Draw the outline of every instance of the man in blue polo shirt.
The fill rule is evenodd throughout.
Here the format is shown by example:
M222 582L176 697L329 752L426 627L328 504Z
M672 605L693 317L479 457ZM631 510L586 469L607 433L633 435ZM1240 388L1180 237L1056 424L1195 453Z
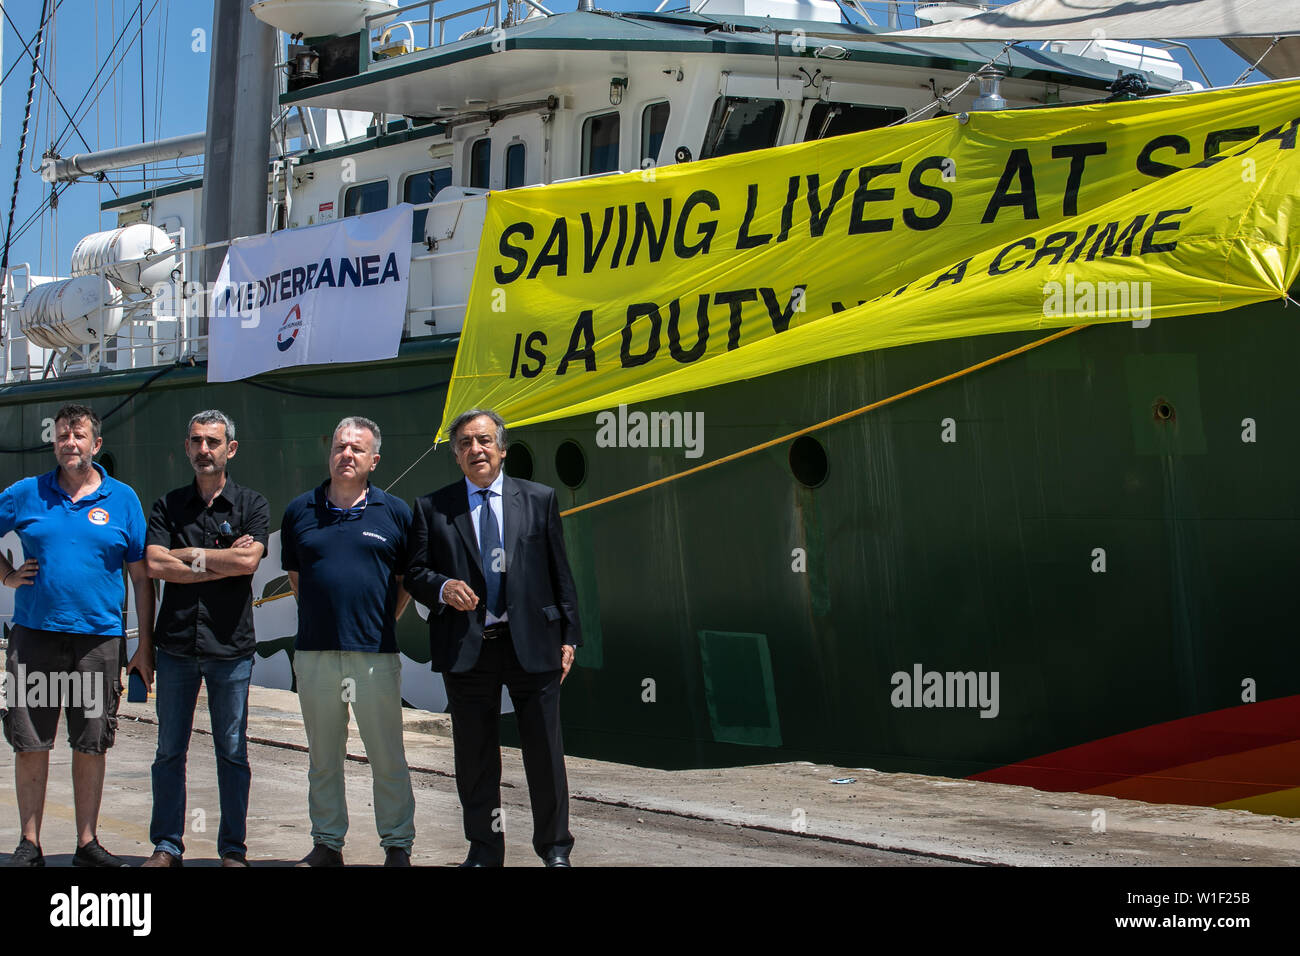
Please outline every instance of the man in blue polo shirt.
M368 479L380 460L380 428L367 418L344 418L334 431L329 460L330 478L321 486L294 499L286 509L281 525L281 559L298 603L299 627L295 643L294 668L309 748L309 809L314 847L299 866L340 866L348 822L344 780L350 703L371 766L375 817L387 866L408 866L414 835L414 799L403 747L399 659L394 625L410 599L401 583L411 514L405 502L372 485Z
M99 417L87 406L69 404L55 415L54 453L59 466L47 474L21 480L0 493L0 535L17 531L26 559L17 570L0 554L3 585L16 588L14 622L6 655L4 735L15 751L15 779L22 838L6 866L44 866L39 841L51 750L54 744L61 702L66 705L78 840L74 866L128 866L97 843L96 831L105 770L105 753L114 741L121 686L123 567L132 580L139 630L138 648L128 667L152 682L154 596L144 560L145 520L138 497L130 487L113 479L93 459L102 446Z

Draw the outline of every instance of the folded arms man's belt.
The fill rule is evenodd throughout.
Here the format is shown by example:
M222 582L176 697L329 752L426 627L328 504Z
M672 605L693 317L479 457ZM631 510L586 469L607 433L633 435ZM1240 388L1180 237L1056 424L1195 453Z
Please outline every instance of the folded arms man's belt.
M509 637L510 633L508 623L504 622L499 622L494 624L485 626L483 630L483 640L493 640L502 637Z

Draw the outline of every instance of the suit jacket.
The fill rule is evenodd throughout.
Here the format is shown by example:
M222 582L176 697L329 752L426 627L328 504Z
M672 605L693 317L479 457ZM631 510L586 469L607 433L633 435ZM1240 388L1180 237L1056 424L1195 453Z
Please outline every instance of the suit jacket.
M581 645L576 589L567 558L555 490L547 486L504 476L502 490L503 539L507 620L518 660L525 671L536 673L561 669L561 645ZM415 501L404 586L413 597L430 608L429 623L432 670L459 673L471 669L479 657L486 614L486 587L464 478ZM475 611L463 612L439 603L440 588L448 580L465 580L481 599Z

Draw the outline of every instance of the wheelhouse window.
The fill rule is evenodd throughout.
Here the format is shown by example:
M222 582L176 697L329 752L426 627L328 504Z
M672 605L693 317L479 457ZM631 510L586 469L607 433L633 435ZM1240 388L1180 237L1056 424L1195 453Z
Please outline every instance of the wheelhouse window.
M906 114L904 109L898 108L827 102L822 101L813 106L804 138L805 142L884 127L902 119Z
M718 98L713 109L701 154L702 159L733 154L775 146L778 142L785 106L782 100L728 96Z
M640 149L639 157L640 165L645 166L645 160L649 159L651 165L657 164L670 113L670 104L666 101L646 106L642 114Z
M451 170L448 166L411 174L406 178L403 188L403 201L419 205L432 201L440 190L451 183ZM422 242L424 238L424 231L428 213L428 209L416 209L413 216L412 242Z
M472 144L470 152L469 187L474 188L490 189L490 164L491 142L490 138L482 138Z
M359 215L384 210L388 205L388 186L387 179L373 182L351 186L344 192L343 217Z
M521 187L525 184L525 164L526 152L525 143L517 142L509 145L505 152L505 188L509 189Z
M615 171L619 170L619 151L620 117L619 112L610 112L587 118L583 124L581 176Z

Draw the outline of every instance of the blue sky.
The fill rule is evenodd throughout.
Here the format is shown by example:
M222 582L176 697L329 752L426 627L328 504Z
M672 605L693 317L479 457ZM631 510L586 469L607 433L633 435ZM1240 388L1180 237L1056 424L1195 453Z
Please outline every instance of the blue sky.
M36 172L42 154L55 141L60 155L89 151L80 136L92 150L203 130L209 60L207 52L193 52L192 29L211 30L211 0L127 0L55 0L53 78L60 101L77 119L78 136L38 75L14 223L15 237L10 249L10 263L30 261L38 274L66 274L72 247L84 234L115 225L115 216L100 217L98 203L113 196L113 188L85 179L60 192L56 234L55 217L47 212L18 238L17 231L50 192ZM33 44L43 0L4 0L5 11L13 23L5 22L2 76L11 69L0 92L0 231L7 222L31 64L21 41ZM113 54L113 62L122 61L116 72L105 67L95 88L77 108L130 16L132 22ZM140 189L140 168L111 173L120 194ZM146 14L142 45L137 37L138 9ZM158 171L162 176L181 176L181 170L173 164ZM182 160L181 167L196 169L202 165ZM143 109L140 60L144 60Z
M116 225L115 216L99 214L100 201L142 189L140 167L110 173L113 186L85 179L60 191L58 217L47 212L17 234L50 192L36 172L41 154L55 141L60 156L203 130L206 110L212 6L210 0L52 0L58 4L54 24L53 77L58 97L77 122L75 131L39 76L17 201L9 263L31 262L36 274L67 274L71 249L84 234ZM5 22L0 100L0 238L6 227L31 64L22 42L33 43L43 0L4 0L3 7L13 23ZM1214 84L1231 83L1244 68L1243 62L1216 40L1191 44ZM152 167L149 182L185 177L201 168L200 157ZM653 9L658 0L597 0L597 7L620 10ZM546 4L556 12L575 8L574 0ZM1189 77L1199 76L1179 50ZM140 14L145 15L142 44L137 33ZM104 70L84 101L102 65Z

